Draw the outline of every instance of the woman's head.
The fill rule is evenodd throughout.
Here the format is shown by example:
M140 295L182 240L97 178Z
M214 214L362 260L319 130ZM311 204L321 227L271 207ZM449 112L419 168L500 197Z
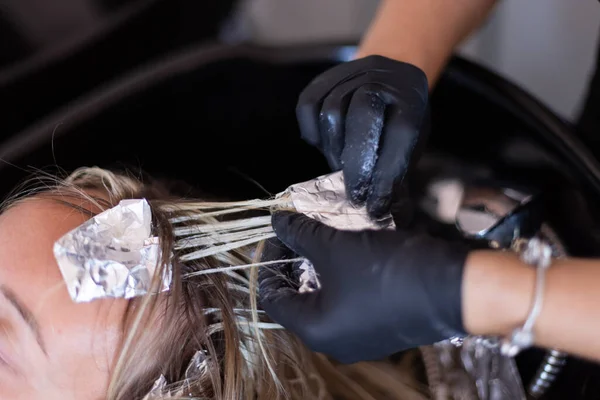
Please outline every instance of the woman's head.
M251 291L255 290L247 273L237 273L190 276L191 273L221 265L250 263L249 249L228 252L196 261L178 261L182 251L173 248L173 229L168 218L190 214L176 206L184 200L177 200L157 184L143 184L140 180L98 169L81 169L62 182L11 200L0 217L0 256L3 266L0 270L1 303L0 355L0 388L12 398L32 398L44 394L44 398L79 399L141 399L161 375L175 388L186 379L186 370L196 352L206 353L205 367L194 381L187 381L185 391L200 397L238 398L255 391L277 392L277 386L259 349L253 324ZM52 252L54 242L92 216L128 198L146 198L152 207L155 233L160 238L164 254L175 254L173 260L166 260L157 271L157 277L166 263L173 264L173 282L168 292L131 299L103 299L85 303L75 303L70 299ZM285 332L263 333L278 349L277 354L286 354L287 360L281 360L277 368L298 376L303 355L294 353L298 346ZM214 220L207 216L205 223Z
M15 198L6 204L0 220L0 392L12 399L43 397L49 399L143 399L158 378L163 377L173 390L184 397L227 399L242 398L331 398L331 394L345 398L371 399L370 391L377 394L374 398L419 398L406 384L401 372L394 387L388 379L385 385L375 382L372 369L344 367L344 372L323 357L309 353L291 334L272 325L256 304L256 268L208 274L197 272L229 265L249 264L260 252L260 247L245 247L194 260L185 257L189 250L174 245L175 229L171 221L178 219L177 227L217 222L214 217L189 205L199 202L176 197L162 186L95 168L77 170L63 181L43 185L41 190L21 190ZM160 240L164 257L156 271L154 283L158 288L164 267L171 263L173 270L170 291L130 299L103 299L85 303L76 303L71 300L52 251L56 240L94 215L130 198L145 198L152 208L154 233ZM192 368L193 377L187 375L190 363L198 354L203 355L201 368ZM367 390L355 382L357 376L362 376L374 386ZM382 397L386 389L399 395Z
M114 362L115 352L122 340L123 318L127 309L127 301L117 299L81 304L72 302L62 282L62 278L52 252L53 243L61 236L89 218L78 210L52 199L40 197L34 200L19 202L0 215L0 393L11 399L29 399L41 396L52 399L103 398ZM97 213L97 208L88 202L80 201L80 206Z

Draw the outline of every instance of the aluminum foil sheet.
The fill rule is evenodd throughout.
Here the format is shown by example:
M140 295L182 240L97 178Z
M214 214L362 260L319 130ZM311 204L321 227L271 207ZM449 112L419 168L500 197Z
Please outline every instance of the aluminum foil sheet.
M161 251L157 236L152 238L152 216L150 207L145 199L122 200L118 205L95 216L59 239L54 246L54 254L71 298L76 302L84 302L107 297L128 299L148 293L156 269L161 257ZM162 278L162 286L159 291L168 290L171 282L171 268L169 267Z
M430 374L435 377L434 382L430 382L430 388L434 394L445 394L441 398L448 400L526 400L525 391L514 359L501 354L498 340L493 338L473 337L468 337L459 345L447 340L428 347L436 353L437 365L428 365L428 368L438 370Z
M172 398L194 397L189 393L192 392L194 383L198 381L201 376L207 372L208 365L208 361L206 353L204 350L200 350L195 353L186 369L185 376L183 382L179 382L175 391L171 390L165 377L162 375L155 381L151 389L142 400L160 400Z
M293 185L277 196L287 196L290 200L296 211L318 220L327 225L338 229L351 230L380 229L396 229L391 214L378 221L371 220L367 213L366 206L358 206L351 203L348 198L345 190L343 173L339 171L331 174L325 175L309 181ZM305 260L300 267L303 271L300 278L300 292L312 291L320 287L314 268L309 261Z

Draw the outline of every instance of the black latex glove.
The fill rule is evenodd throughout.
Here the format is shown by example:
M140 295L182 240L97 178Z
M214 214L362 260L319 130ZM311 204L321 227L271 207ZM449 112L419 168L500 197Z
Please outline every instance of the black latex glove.
M326 354L344 363L380 359L402 350L443 340L456 335L464 335L461 305L461 288L464 262L467 254L465 247L428 236L395 231L371 231L353 232L336 230L302 214L280 212L273 215L273 226L279 239L296 253L309 259L313 263L322 287L314 292L300 294L293 282L297 282L297 274L290 273L289 263L273 267L263 267L259 273L260 304L272 319L297 335L312 350ZM280 259L287 249L283 244L270 241L263 258Z
M296 111L303 139L321 150L333 171L343 169L348 196L356 204L366 203L370 217L377 218L389 213L393 193L401 183L411 163L415 161L427 135L428 125L428 83L425 73L413 65L378 56L370 56L336 66L314 79L301 94Z

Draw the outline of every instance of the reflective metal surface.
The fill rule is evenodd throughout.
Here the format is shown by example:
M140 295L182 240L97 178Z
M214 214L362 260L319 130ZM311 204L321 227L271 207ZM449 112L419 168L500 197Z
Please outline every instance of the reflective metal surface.
M473 187L467 186L463 193L461 204L456 216L456 222L458 229L468 236L484 237L500 220L512 212L520 205L529 199L527 196L514 190L484 187Z
M69 293L74 302L85 302L105 298L123 298L128 299L148 293L152 288L152 284L156 269L162 259L159 239L152 236L152 215L150 207L145 199L122 200L118 205L95 216L61 237L54 245L54 254ZM172 278L171 266L167 265L163 275L159 292L169 290Z

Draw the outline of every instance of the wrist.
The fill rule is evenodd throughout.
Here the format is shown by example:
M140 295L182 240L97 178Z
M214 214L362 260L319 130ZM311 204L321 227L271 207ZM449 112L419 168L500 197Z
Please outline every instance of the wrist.
M517 326L525 321L532 301L535 283L535 269L529 267L522 262L516 254L508 251L494 251L485 250L471 252L467 258L463 280L462 301L463 321L465 328L469 334L478 335L504 336L509 334Z

